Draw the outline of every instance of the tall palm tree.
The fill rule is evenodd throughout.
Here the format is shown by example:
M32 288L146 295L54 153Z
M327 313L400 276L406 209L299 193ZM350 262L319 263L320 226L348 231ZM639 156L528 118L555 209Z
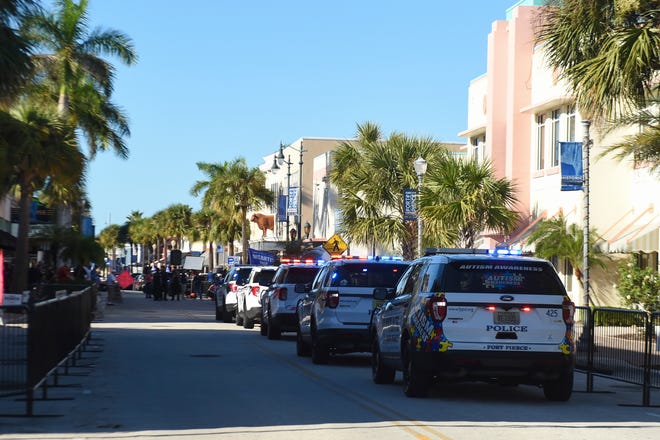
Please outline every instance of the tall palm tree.
M191 219L191 227L189 231L189 236L192 241L202 240L204 249L208 251L207 256L209 263L209 269L212 271L214 267L214 256L213 241L215 236L213 228L214 224L214 213L208 209L204 209L193 213ZM207 241L209 244L208 249L206 245Z
M106 253L109 249L111 251L113 268L116 263L116 248L120 243L119 238L119 234L120 226L116 224L111 224L106 227L101 231L98 236L98 241L103 248Z
M259 168L249 168L243 157L221 164L198 163L198 168L209 176L209 180L196 182L190 192L194 195L199 194L202 190L206 190L203 199L203 206L207 206L224 214L222 221L228 229L229 235L233 233L231 229L236 220L240 221L243 253L243 262L248 260L248 246L249 234L247 212L249 207L257 208L263 205L273 204L274 198L274 193L265 187L265 176Z
M588 119L613 123L614 127L627 126L631 121L624 116L646 111L650 112L651 118L645 120L651 124L639 125L645 135L636 139L647 143L639 149L644 149L643 157L657 168L660 158L657 123L660 108L649 105L657 101L660 89L657 79L660 68L660 11L657 0L616 1L608 0L552 0L542 11L537 27L536 40L542 43L549 63L569 85L571 92L575 95L578 109ZM626 142L611 147L609 153L625 148Z
M19 206L20 213L15 264L15 274L12 287L16 292L26 289L28 264L29 244L28 233L29 229L30 207L34 193L42 189L48 180L54 180L61 184L73 184L81 178L84 167L84 156L80 153L72 130L60 121L57 116L43 109L33 107L29 103L25 104L12 110L12 116L23 124L23 130L2 134L5 138L9 137L10 141L4 144L0 141L0 149L7 150L0 153L7 161L9 172L3 179L5 187L16 186L20 191ZM13 124L13 128L19 128L18 124Z
M490 161L464 160L454 156L450 156L433 166L429 166L424 182L420 205L420 209L424 222L430 236L435 238L440 245L470 248L474 247L476 238L484 231L497 231L507 234L515 227L519 214L513 209L516 202L515 185L506 178L497 179Z
M3 50L0 50L0 101L11 98L20 91L29 76L32 66L31 57L31 42L15 30L15 21L21 22L24 17L32 12L35 4L34 0L5 0L0 3L0 46Z
M35 61L58 86L58 114L66 114L70 111L72 93L81 92L81 84L91 85L91 89L103 92L104 97L109 97L113 89L114 67L98 55L108 54L118 58L127 65L133 64L137 59L131 39L117 30L96 28L90 31L88 27L88 0L81 0L77 3L72 0L55 0L55 13L39 13L25 21L24 32L38 47L46 49L49 53L36 56Z
M403 220L404 206L403 189L417 187L417 178L413 164L416 159L422 155L431 167L440 162L446 154L446 149L439 143L429 138L416 138L397 133L392 134L389 139L383 140L380 128L372 122L357 124L357 141L341 143L333 155L333 165L329 174L330 182L336 186L339 194L339 207L342 213L341 233L347 240L374 248L378 246L389 251L401 251L405 260L414 258L417 232L416 223Z
M177 250L182 248L182 240L190 229L192 213L192 208L185 204L174 204L169 206L163 211L164 217L165 234L170 238L176 241Z

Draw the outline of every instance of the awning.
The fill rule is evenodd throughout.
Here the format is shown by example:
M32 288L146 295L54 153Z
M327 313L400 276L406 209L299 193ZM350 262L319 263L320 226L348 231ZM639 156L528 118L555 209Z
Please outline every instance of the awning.
M635 252L639 251L648 252L656 252L660 251L660 215L656 215L649 222L642 224L637 223L630 227L623 233L618 235L616 239L608 242L610 252Z

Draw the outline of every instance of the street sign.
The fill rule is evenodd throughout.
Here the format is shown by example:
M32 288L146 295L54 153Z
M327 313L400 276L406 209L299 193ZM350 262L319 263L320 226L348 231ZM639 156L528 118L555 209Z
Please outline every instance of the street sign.
M348 246L342 238L338 234L334 234L323 246L328 253L332 255L339 255L343 253L343 252L347 250Z

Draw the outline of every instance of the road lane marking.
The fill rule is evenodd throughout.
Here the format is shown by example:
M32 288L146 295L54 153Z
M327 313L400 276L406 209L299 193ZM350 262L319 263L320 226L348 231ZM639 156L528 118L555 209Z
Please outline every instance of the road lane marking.
M347 388L316 373L310 369L292 361L280 354L271 350L260 343L254 344L267 355L288 365L314 381L322 387L354 403L368 411L380 417L385 421L389 421L419 440L431 440L431 438L436 438L443 440L452 440L452 439L436 429L420 421L412 419L396 410L359 393L349 388ZM433 437L427 436L417 431L425 431ZM393 418L397 418L406 422L391 420ZM415 430L407 424L414 425Z

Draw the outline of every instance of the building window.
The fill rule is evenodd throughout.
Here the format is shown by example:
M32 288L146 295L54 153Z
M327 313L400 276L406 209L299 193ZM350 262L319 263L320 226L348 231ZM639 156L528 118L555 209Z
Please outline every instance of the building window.
M575 141L575 131L576 113L575 106L569 106L567 109L567 121L566 140L570 142Z
M481 162L483 160L485 153L485 136L476 136L478 137L471 138L471 142L472 148L471 154L468 154L468 158Z
M558 109L552 111L551 140L552 149L551 162L551 166L555 167L559 166L560 150L559 138L560 130L560 110Z
M537 115L537 140L536 163L536 169L540 170L544 169L545 141L545 115Z

